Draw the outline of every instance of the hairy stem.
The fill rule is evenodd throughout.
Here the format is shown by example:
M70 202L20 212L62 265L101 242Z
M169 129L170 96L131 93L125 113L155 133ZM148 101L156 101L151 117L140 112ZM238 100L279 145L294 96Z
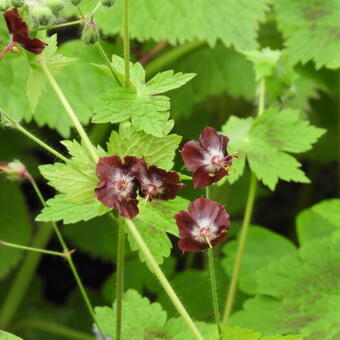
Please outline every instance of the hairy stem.
M220 319L220 309L218 299L215 270L214 261L213 248L209 247L207 251L208 257L208 262L211 288L213 300L213 304L215 319L219 337L221 340L222 334ZM211 193L210 186L206 186L206 199L210 199Z
M129 30L129 0L124 0L123 15L123 32L124 50L124 54L125 74L125 87L129 89L130 83L130 72L129 68L130 58L130 51Z
M58 338L61 337L66 339L79 340L93 340L94 336L59 324L51 321L46 321L39 319L28 319L26 320L19 321L11 327L16 330L25 329L34 329L42 331L47 333L56 335Z
M69 161L68 160L65 156L58 152L48 145L41 140L23 127L4 112L1 112L1 113L3 117L7 122L11 124L11 126L23 134L37 144L61 160L65 162Z
M122 340L121 334L122 324L122 303L124 288L124 264L125 242L125 236L124 225L122 220L120 220L118 226L119 230L118 231L118 235L117 258L116 281L116 340Z
M97 163L99 158L96 152L94 147L75 113L69 103L64 94L51 73L45 63L41 63L41 68L45 74L52 88L55 92L65 110L73 124L80 136L85 146L94 162Z
M117 76L116 71L113 66L110 60L102 46L98 40L95 44L96 47L104 59L115 80L116 80L118 84L123 85L119 78Z
M65 257L75 279L84 301L91 316L97 327L100 332L104 335L104 334L100 326L96 320L94 309L91 303L84 286L81 280L78 272L73 261L72 256L70 256L71 253L58 227L55 222L50 222L55 232L65 254L69 254L70 255ZM46 207L46 202L42 195L40 190L33 178L32 179L32 185L39 199L44 207Z
M81 19L79 20L71 21L59 24L47 26L40 27L36 30L38 31L43 30L48 30L57 29L65 27L73 26L78 25L83 23L83 19Z
M245 248L248 232L252 214L255 199L257 180L253 172L251 175L250 184L247 202L246 208L241 231L239 242L234 265L226 303L223 320L223 324L227 324L232 311L233 306L237 287L240 270L241 264L242 259Z
M29 252L25 257L13 282L10 287L2 306L0 318L0 328L5 329L7 328L16 313L31 282L42 255L41 253ZM45 248L50 238L53 231L49 224L40 224L31 244L33 248Z
M255 175L251 173L250 183L247 202L240 236L239 241L238 247L235 260L230 284L225 307L223 319L223 324L227 324L232 311L236 293L242 260L243 254L245 249L248 233L250 223L256 196L257 180ZM262 78L259 84L258 93L258 110L257 115L260 116L264 111L265 107L266 85L265 78Z
M23 250L25 250L38 253L43 254L58 256L66 258L67 255L65 253L54 251L47 250L39 248L32 247L26 246L21 245L8 242L0 240L0 246L6 246L12 248Z
M217 326L218 333L220 340L222 337L222 332L220 318L220 312L218 298L216 280L214 261L213 248L209 247L207 250L208 256L208 261L210 278L211 288L213 300L213 305L215 317L216 326Z
M188 313L176 294L172 287L159 266L156 261L150 250L144 241L138 230L132 220L128 219L125 219L126 224L133 237L144 256L149 269L153 272L168 295L170 299L188 327L190 329L196 340L204 340L204 339L200 332Z

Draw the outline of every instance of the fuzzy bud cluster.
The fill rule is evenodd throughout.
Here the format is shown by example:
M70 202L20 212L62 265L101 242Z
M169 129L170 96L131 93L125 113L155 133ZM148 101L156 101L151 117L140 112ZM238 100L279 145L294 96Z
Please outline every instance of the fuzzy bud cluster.
M82 35L82 39L85 43L86 45L90 45L95 43L100 40L100 34L98 29L94 21L93 22L93 18L91 18L86 24L83 29Z
M0 174L3 173L7 175L8 179L16 181L26 179L31 180L32 178L31 176L24 165L18 160L14 160L13 162L7 163L1 163L0 161Z

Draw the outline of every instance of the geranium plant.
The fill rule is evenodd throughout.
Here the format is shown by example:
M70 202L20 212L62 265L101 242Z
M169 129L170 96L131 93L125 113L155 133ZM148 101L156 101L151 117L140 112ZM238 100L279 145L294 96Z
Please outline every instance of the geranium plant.
M211 1L135 0L0 0L2 15L0 26L1 136L0 174L1 178L0 277L0 339L207 340L261 339L266 340L335 340L340 336L339 315L340 289L338 251L340 240L340 201L334 188L320 189L324 183L333 183L335 176L329 169L336 163L334 106L338 105L334 73L339 66L336 3L300 0ZM61 284L79 288L77 294L66 297ZM280 225L275 233L268 223L271 219ZM296 230L289 225L296 214ZM54 274L49 284L46 276ZM54 297L60 306L51 303Z

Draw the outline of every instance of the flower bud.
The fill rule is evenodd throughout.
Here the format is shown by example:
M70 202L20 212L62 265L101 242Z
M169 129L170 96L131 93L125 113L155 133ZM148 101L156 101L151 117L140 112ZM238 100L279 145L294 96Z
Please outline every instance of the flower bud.
M32 18L37 24L44 25L48 25L54 16L50 8L45 6L42 7L38 6L40 7L35 7L31 9L30 13Z
M31 176L24 165L19 161L17 160L12 161L14 162L6 163L0 163L0 174L5 173L8 177L8 179L17 181L18 180L26 179L31 180L32 178Z
M100 35L96 25L93 20L93 18L91 18L91 19L85 26L82 33L82 40L88 45L93 44L99 40L100 39Z
M112 7L115 1L116 0L101 0L102 5L105 7Z
M18 8L23 6L24 4L24 0L11 0L11 2L12 6Z
M81 2L81 0L71 0L71 2L76 8Z
M0 11L5 11L9 9L11 5L9 0L0 0Z
M65 8L65 4L63 0L48 0L47 3L47 5L51 11L55 14L56 14Z

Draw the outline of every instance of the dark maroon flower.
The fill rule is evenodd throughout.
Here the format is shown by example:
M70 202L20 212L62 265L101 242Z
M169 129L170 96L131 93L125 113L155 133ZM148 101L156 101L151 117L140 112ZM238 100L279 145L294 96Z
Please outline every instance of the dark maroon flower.
M184 252L187 251L200 251L215 246L224 240L230 227L230 218L224 207L219 203L204 198L200 198L193 201L188 208L188 212L185 211L181 211L174 216L179 230L180 239L178 243L179 248Z
M102 157L97 164L96 169L96 173L100 181L95 190L97 198L105 205L109 207L114 208L124 217L133 218L138 214L138 206L137 208L138 201L136 198L138 186L137 180L131 171L131 169L138 160L137 158L129 156L124 157L124 162L117 156L112 156L108 157Z
M4 12L4 16L10 35L10 41L3 51L0 54L0 59L8 52L14 48L16 44L20 45L25 49L37 55L41 53L47 44L38 39L33 39L29 37L28 27L26 23L22 19L19 14L17 8Z
M168 172L153 165L148 168L146 163L144 159L139 159L139 161L135 164L133 168L133 172L137 178L139 182L140 186L140 195L150 201L154 199L170 200L175 198L178 191L183 188L183 184L179 183L179 175L175 172Z
M235 153L228 155L226 150L229 138L225 136L217 134L216 129L207 126L201 133L199 142L191 141L187 142L182 148L181 153L184 163L189 170L194 171L193 178L194 187L203 187L218 181L225 176L228 175L233 158L237 157L237 153Z

